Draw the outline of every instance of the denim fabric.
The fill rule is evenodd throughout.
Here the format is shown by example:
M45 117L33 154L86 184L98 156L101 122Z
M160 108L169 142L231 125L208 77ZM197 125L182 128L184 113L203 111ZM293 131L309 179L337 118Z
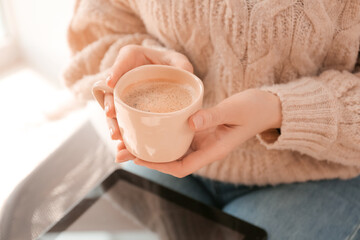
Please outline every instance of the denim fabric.
M190 176L197 181L204 189L206 189L211 198L214 203L215 206L219 208L223 208L226 204L237 198L242 196L247 195L262 188L254 186L251 187L243 185L235 185L230 183L226 183L209 179L208 178L204 178L200 176L192 175L194 176Z
M284 185L262 189L253 193L237 198L226 204L223 208L224 211L230 214L262 227L268 231L269 239L285 239L298 240L302 239L331 240L360 240L360 176L354 179L345 181L339 180L331 180Z
M220 208L227 213L266 229L270 240L360 240L360 177L349 180L330 180L282 185L271 187L251 187L220 182L197 176L190 176L180 179L129 163L123 168L130 171L205 203Z
M122 168L133 173L143 177L144 178L151 180L159 184L174 190L199 201L212 206L216 205L212 198L204 187L195 179L191 175L181 179L168 175L140 166L136 165L129 161L124 164L122 164Z

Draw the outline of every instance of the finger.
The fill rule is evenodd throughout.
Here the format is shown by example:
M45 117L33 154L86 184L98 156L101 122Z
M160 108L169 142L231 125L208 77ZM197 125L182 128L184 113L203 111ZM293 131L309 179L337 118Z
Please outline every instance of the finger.
M215 107L207 109L204 109L200 110L191 116L188 121L190 128L195 131L201 131L210 128L215 127L219 125L224 124L226 123L225 119L226 121L225 115L222 110L219 106L215 106Z
M244 114L249 114L254 111L258 111L258 109L249 99L248 94L245 94L242 92L225 99L215 106L211 108L205 109L200 110L191 116L188 121L190 128L195 131L199 131L203 130L223 124L234 125L240 125L243 123L241 119Z
M137 158L131 154L127 149L123 149L123 150L118 151L116 158L116 162L119 163L131 160Z
M193 73L193 67L186 56L178 52L174 51L162 51L143 47L143 53L145 57L149 60L150 64L157 64L168 65L180 68L190 72Z
M114 140L122 140L121 134L120 132L116 118L108 118L107 116L107 122L110 134L111 139Z
M161 51L141 46L133 45L129 45L124 47L120 50L119 54L113 66L112 67L109 75L106 79L107 85L110 87L114 87L121 76L130 70L134 68L142 65L151 64L161 64L174 66L183 69L192 73L193 71L193 67L186 56L180 53L173 51Z
M111 68L110 73L106 79L107 84L108 86L113 88L116 84L120 77L127 72L132 69L139 66L151 63L148 58L145 57L144 52L144 47L139 46L135 45L127 45L120 50L115 62Z
M125 149L126 149L125 145L123 141L122 141L118 143L117 148L118 151Z
M145 167L159 171L163 173L172 175L180 178L184 176L180 176L179 165L181 165L181 160L171 161L173 162L162 163L158 163L145 161L135 157L134 162L136 165L145 166Z
M225 158L230 151L229 149L225 148L221 148L214 146L210 146L208 147L191 153L185 157L179 160L166 163L156 163L144 161L137 158L134 161L135 164L147 167L164 173L172 175L179 178L182 178L196 171L212 162Z
M162 64L164 64L180 68L190 72L193 73L193 67L186 56L180 53L176 52L172 52L168 54L164 54L161 60L162 62Z
M109 93L106 93L104 99L104 104L105 108L104 108L106 116L110 118L114 118L116 117L116 113L115 110L113 94Z
M259 109L263 108L263 102L258 100L260 96L255 94L261 90L254 89L250 89L233 95L225 99L215 106L215 107L199 111L192 116L189 121L190 126L195 130L202 130L214 126L222 124L233 125L241 125L249 123L249 119L253 124L263 118L251 118L251 116L258 116Z

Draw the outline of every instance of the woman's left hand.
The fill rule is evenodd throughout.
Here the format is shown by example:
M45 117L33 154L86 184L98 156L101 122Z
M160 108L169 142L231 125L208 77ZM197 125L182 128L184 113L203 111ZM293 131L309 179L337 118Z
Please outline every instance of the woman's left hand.
M122 162L133 159L135 164L144 166L178 177L184 177L213 162L224 159L228 154L245 141L264 131L281 127L281 104L279 98L274 94L264 91L256 89L249 89L234 95L224 100L214 107L207 109L200 110L189 118L189 127L195 131L195 135L191 146L187 154L178 160L166 163L156 163L144 161L133 156L126 149L123 143L119 143L116 162Z

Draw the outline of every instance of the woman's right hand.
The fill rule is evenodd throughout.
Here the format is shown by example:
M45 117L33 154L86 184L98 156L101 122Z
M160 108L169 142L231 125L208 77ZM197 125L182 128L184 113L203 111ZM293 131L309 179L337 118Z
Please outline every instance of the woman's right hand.
M193 72L193 68L191 64L186 56L180 53L174 51L168 50L157 50L141 46L135 45L127 45L120 50L115 62L111 68L110 72L107 78L106 77L106 82L109 87L114 88L120 77L124 74L130 70L134 68L142 65L155 64L168 65L176 67L181 68L190 72ZM106 93L104 99L104 108L110 133L111 138L114 140L121 140L121 134L118 125L115 111L113 95L109 93ZM119 152L120 156L124 158L128 154L128 150L123 152Z

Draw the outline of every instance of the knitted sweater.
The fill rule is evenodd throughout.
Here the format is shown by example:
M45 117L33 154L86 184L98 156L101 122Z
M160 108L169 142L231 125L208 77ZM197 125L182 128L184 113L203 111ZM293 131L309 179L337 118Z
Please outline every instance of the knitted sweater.
M149 47L173 49L186 55L194 66L195 74L202 79L205 87L204 107L211 107L229 96L249 88L260 88L278 95L282 105L282 119L281 134L275 131L264 132L242 144L225 159L217 161L199 170L197 174L222 181L252 185L260 185L286 183L335 178L347 179L360 175L360 73L356 71L356 65L360 42L360 0L333 1L329 0L266 0L229 1L221 0L188 0L184 1L170 0L164 1L142 0L78 0L68 33L68 40L74 55L64 74L65 83L80 98L91 99L91 86L94 82L105 78L118 53L120 48L128 44L137 44Z

